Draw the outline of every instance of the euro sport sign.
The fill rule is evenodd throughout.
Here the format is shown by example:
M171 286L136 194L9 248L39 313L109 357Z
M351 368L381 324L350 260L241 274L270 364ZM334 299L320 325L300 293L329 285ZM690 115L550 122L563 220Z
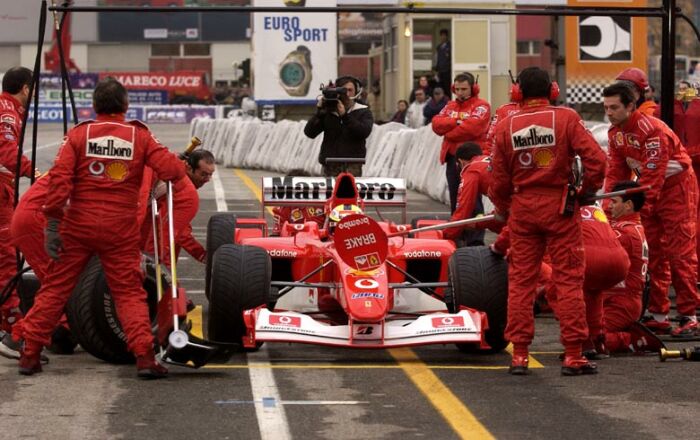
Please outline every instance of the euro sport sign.
M263 203L268 206L308 205L321 206L332 197L335 179L330 177L263 177ZM405 179L372 177L355 178L359 196L364 202L366 206L393 206L406 207L406 186Z
M356 214L345 217L336 225L333 239L336 250L342 261L349 266L358 270L365 271L377 268L383 264L386 258L388 250L388 238L377 222L369 217L360 214Z

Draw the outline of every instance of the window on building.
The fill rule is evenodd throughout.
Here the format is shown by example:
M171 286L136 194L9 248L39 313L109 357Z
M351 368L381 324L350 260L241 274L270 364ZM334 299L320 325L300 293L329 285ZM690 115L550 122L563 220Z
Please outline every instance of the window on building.
M391 65L392 71L396 71L398 67L398 48L399 32L397 26L393 26L391 34L392 34L392 61Z
M341 44L341 55L345 56L350 55L367 56L372 46L372 42L345 42Z
M175 56L180 56L180 43L155 43L151 45L151 56L157 57L158 56L166 56L170 57Z
M526 40L524 41L517 41L517 55L524 56L528 56L539 55L541 52L541 42L536 40Z
M383 45L384 49L384 57L383 66L385 71L391 71L392 61L391 59L392 55L392 48L393 44L392 39L392 32L390 31L384 33Z
M205 43L183 43L183 56L210 56L210 45Z

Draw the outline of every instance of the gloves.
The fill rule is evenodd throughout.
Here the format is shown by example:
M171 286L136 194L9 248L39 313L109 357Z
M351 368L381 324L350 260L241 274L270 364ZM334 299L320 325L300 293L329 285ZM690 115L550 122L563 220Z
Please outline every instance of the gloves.
M59 260L59 252L64 250L61 237L59 232L60 220L49 218L47 221L47 225L45 229L45 249L48 255L54 260Z
M495 244L492 244L488 246L488 247L494 257L498 259L502 259L506 256L505 255L498 251L494 245Z
M586 206L595 204L596 201L592 198L596 195L596 193L591 191L586 191L588 192L582 192L577 195L577 199L579 203L579 206Z
M501 223L507 223L507 214L504 214L497 211L492 212L494 216L494 220Z

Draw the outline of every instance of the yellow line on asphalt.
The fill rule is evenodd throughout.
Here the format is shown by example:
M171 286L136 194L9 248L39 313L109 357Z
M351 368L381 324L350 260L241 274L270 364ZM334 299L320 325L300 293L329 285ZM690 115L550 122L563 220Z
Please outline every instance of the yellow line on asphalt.
M257 184L242 170L234 167L234 172L242 181L253 193L255 195L259 202L262 202L262 192L258 184ZM273 214L272 208L268 207L267 209L270 214Z
M529 355L529 367L530 369L537 368L545 368L542 364L533 357L531 353ZM513 348L512 344L510 344L506 347L506 351L512 355L513 353Z
M387 350L398 361L398 365L443 417L453 429L461 438L477 439L490 439L494 438L491 434L468 409L431 370L411 349L405 348ZM256 196L261 202L261 190L241 169L234 169L235 173Z
M311 363L307 364L269 364L265 363L257 364L252 361L249 365L241 364L208 364L201 368L210 369L243 369L256 368L279 369L404 369L404 365L392 364L394 365L360 364L315 364ZM428 365L424 364L420 361L414 362L412 364L421 364L431 370L507 370L509 366L487 366L465 365ZM402 362L408 366L413 362Z
M192 335L203 339L203 331L202 306L198 304L187 316L192 323L192 327L190 331Z
M490 439L494 438L490 432L479 421L459 398L452 393L449 389L412 350L405 348L387 350L395 358L404 372L437 410L459 436L464 439Z

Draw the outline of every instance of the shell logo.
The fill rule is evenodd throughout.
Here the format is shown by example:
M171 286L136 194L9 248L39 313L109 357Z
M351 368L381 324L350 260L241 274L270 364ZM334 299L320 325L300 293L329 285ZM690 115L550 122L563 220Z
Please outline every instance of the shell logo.
M120 161L116 161L109 164L106 168L105 173L111 180L118 181L123 181L128 175L128 168L125 163Z
M538 167L543 168L550 167L552 163L554 156L550 149L540 149L534 153L533 158L535 163Z
M593 217L598 221L604 223L608 223L607 217L603 211L596 209L593 213Z

